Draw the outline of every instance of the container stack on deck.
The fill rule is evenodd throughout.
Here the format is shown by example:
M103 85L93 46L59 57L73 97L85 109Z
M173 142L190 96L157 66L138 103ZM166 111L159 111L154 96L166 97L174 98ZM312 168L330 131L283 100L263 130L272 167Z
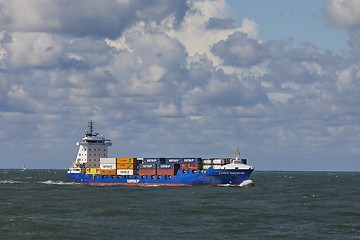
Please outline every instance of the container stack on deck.
M137 167L136 165L137 159L135 158L116 158L116 171L117 175L132 175L136 174Z
M230 158L212 158L210 159L204 159L203 162L203 169L206 170L210 168L216 169L220 169L221 166L227 164L229 164L231 160Z
M142 176L147 175L166 175L170 176L172 175L176 175L179 170L185 171L190 170L194 171L201 170L206 170L210 168L219 169L222 165L230 163L231 158L214 158L210 159L194 158L100 158L100 168L86 168L86 174L114 175L138 175Z
M181 158L165 158L165 160L164 164L160 164L158 170L158 175L176 175L178 170L180 169Z
M202 158L181 158L180 169L183 170L198 170L202 169L202 167L203 163Z
M139 165L139 175L176 175L178 170L202 170L202 158L144 158L143 163Z
M203 170L208 170L206 169L212 168L212 160L210 159L204 159L203 162Z
M103 175L115 175L116 173L116 158L101 158L100 161L100 174Z
M165 159L163 158L143 158L142 163L137 167L139 168L138 173L140 175L157 175L157 169L159 164L163 164L165 163Z

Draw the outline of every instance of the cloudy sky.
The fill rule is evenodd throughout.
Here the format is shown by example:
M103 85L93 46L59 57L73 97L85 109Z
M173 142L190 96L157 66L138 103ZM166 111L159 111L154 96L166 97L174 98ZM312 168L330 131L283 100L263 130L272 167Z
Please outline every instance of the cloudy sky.
M28 168L66 168L74 161L77 150L75 142L83 137L89 119L94 121L95 131L114 141L109 154L114 157L153 157L157 156L170 157L233 157L237 146L241 152L257 170L360 170L360 0L289 1L285 0L268 1L264 0L225 1L139 0L85 0L69 1L27 0L0 0L0 168L19 168L24 161Z

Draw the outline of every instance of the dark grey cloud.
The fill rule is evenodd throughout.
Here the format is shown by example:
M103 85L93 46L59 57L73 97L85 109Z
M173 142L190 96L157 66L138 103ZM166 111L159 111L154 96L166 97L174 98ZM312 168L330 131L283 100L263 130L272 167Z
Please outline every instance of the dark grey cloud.
M242 32L235 32L228 37L228 39L220 41L212 46L211 51L216 55L223 59L225 65L240 67L247 67L258 64L263 61L264 61L270 57L275 57L282 54L283 49L286 42L277 42L273 41L268 43L260 43L256 40L249 38L247 34Z
M318 49L313 44L309 43L305 43L300 47L292 49L287 52L287 56L291 58L292 60L297 61L314 61L317 56L318 52Z
M30 0L25 3L22 1L15 0L13 1L0 1L0 26L3 30L10 31L37 32L50 32L64 34L81 37L88 36L113 39L119 37L126 28L138 21L154 21L158 23L162 21L165 17L173 16L178 23L181 22L188 8L186 1L180 0L168 1L160 0L140 1L136 0L132 1L123 1L109 0L105 3L97 0L59 1Z
M259 103L266 103L267 99L266 94L260 86L252 83L253 86L243 83L238 77L224 75L221 71L214 71L211 76L211 78L204 81L203 85L197 86L188 92L185 96L185 100L188 104L197 106L201 106L203 105L213 107L224 107L247 106L245 107L253 106Z
M207 28L210 29L233 29L234 27L234 19L230 18L223 19L215 18L210 18L206 25Z
M360 30L358 31L356 31L349 33L350 37L350 39L348 42L350 48L350 52L349 54L352 59L352 60L359 61L360 59Z

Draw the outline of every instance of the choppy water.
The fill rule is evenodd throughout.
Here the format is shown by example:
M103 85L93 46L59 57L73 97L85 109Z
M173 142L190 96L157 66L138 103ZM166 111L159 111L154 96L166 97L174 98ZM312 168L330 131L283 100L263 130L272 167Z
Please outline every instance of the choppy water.
M251 178L257 185L252 188L226 187L125 187L121 186L101 187L75 184L66 181L66 170L28 170L24 172L17 170L0 170L0 239L360 239L360 173L346 172L254 172Z

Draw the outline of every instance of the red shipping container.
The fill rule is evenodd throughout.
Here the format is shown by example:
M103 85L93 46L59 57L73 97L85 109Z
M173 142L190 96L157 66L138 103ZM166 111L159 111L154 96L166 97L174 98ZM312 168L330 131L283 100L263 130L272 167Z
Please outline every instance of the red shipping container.
M156 175L157 173L157 169L139 169L138 171L138 175Z
M196 170L200 169L200 164L196 163L191 163L187 164L180 164L180 169L183 170Z
M157 169L157 175L175 175L175 169Z

